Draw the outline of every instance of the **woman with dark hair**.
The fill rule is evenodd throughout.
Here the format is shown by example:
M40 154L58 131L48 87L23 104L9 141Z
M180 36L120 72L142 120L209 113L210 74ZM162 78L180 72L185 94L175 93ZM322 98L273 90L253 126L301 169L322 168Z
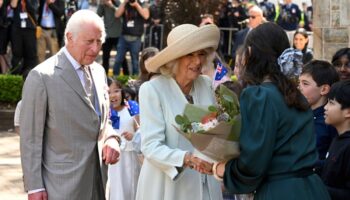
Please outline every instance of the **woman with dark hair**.
M308 106L307 102L297 88L296 83L286 77L284 67L277 64L277 59L289 45L288 39L284 30L276 24L270 23L265 23L252 30L248 35L244 45L244 54L241 58L240 77L245 87L240 96L240 105L242 120L242 126L240 136L240 147L241 153L239 158L224 162L214 163L213 172L218 179L223 178L225 187L230 191L237 194L254 192L254 199L282 200L297 199L329 199L329 195L321 180L313 171L313 167L317 159L317 152L315 146L316 139L313 133L313 121L312 112Z
M335 53L332 59L332 63L336 69L339 75L341 81L342 80L350 80L350 48L342 48Z
M303 55L302 61L304 65L313 59L313 54L312 50L308 48L309 38L308 40L308 35L307 31L303 28L298 28L294 34L293 39L293 48L302 51Z

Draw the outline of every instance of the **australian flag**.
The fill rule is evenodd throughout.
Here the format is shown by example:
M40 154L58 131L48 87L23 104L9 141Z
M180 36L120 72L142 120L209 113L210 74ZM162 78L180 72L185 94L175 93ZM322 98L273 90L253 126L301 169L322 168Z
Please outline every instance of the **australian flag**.
M120 125L120 116L118 116L118 112L112 109L111 108L111 113L110 120L112 121L112 125L114 129L119 129Z
M132 100L124 100L125 104L125 105L127 108L130 114L130 116L134 116L139 114L139 106L137 102Z
M220 81L228 72L228 71L224 65L219 61L218 60L216 69L215 74L215 81Z

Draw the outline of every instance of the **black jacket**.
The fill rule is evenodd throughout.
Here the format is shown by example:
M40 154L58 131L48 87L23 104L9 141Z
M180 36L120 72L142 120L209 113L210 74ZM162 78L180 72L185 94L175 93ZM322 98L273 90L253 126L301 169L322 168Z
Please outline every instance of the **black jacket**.
M322 179L327 187L332 200L348 200L350 196L350 131L348 131L342 134L337 137L335 137L329 149L329 153L322 171Z

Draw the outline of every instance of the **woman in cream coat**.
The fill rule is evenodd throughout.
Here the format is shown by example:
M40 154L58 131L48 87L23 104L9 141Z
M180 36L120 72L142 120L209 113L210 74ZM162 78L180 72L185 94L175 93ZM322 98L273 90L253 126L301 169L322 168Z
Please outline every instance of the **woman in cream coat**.
M145 157L141 171L138 184L136 199L141 200L204 200L218 200L222 199L220 183L215 180L211 175L204 175L198 172L210 172L211 164L195 156L198 155L191 144L182 136L177 132L174 126L176 127L175 116L182 113L187 103L192 103L198 105L210 105L215 103L214 94L211 87L211 81L200 74L202 65L212 61L208 58L211 58L218 45L220 35L219 30L215 25L207 25L199 28L195 25L185 24L172 29L167 39L168 47L146 62L146 67L148 71L156 73L161 73L161 75L143 84L140 90L141 149Z

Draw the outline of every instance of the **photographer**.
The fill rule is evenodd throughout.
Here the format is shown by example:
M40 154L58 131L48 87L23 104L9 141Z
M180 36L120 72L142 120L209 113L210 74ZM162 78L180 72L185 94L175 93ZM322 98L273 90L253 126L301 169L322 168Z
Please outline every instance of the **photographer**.
M138 67L139 59L139 54L141 47L141 37L144 31L144 25L145 21L149 18L150 14L149 10L148 5L142 3L138 0L125 0L120 6L114 15L118 18L122 16L123 22L122 30L122 34L119 40L117 48L117 53L115 65L113 71L114 75L119 75L121 65L125 56L126 52L129 51L131 56L132 70L132 75L137 75L139 71ZM124 72L125 75L129 73Z

